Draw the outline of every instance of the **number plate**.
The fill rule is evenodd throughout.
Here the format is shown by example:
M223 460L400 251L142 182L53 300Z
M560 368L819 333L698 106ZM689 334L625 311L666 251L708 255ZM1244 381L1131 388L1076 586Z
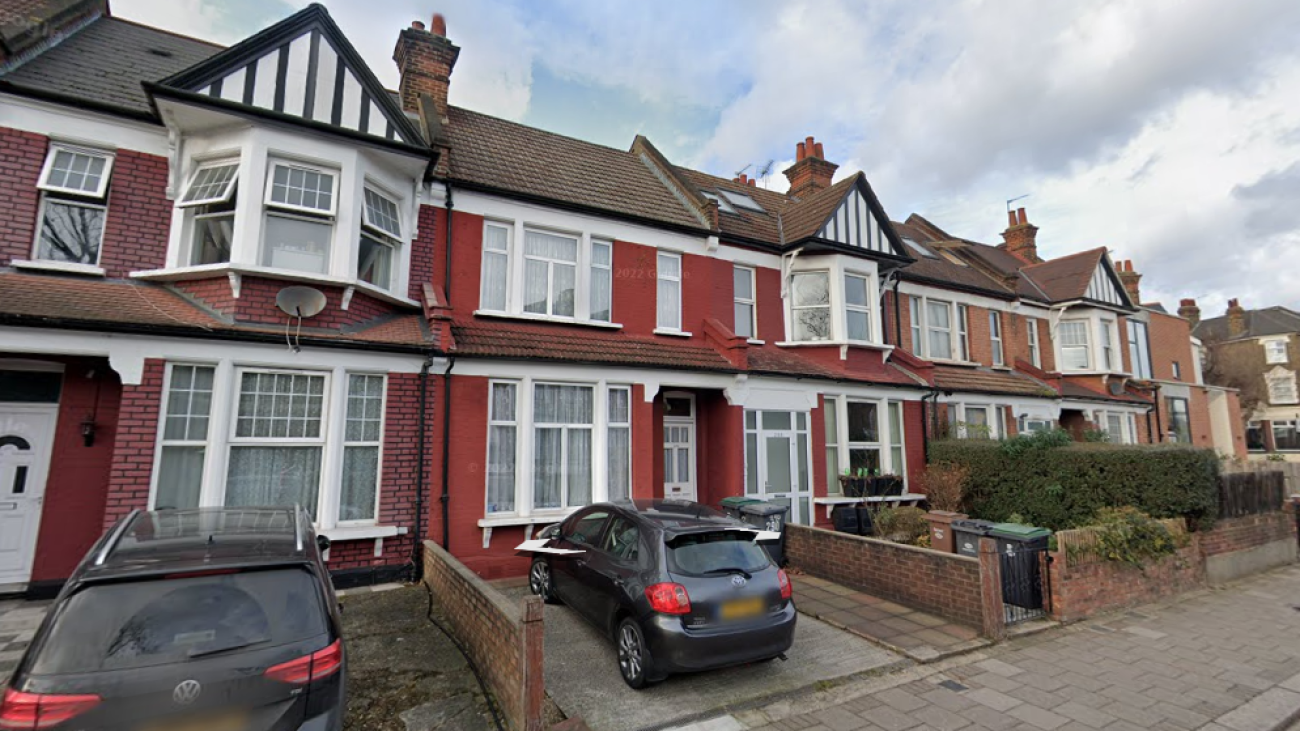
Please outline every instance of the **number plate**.
M247 714L240 712L219 716L196 719L174 719L143 727L140 731L247 731Z
M758 596L746 599L727 602L720 607L720 619L725 620L733 620L751 618L762 614L764 607L763 599Z

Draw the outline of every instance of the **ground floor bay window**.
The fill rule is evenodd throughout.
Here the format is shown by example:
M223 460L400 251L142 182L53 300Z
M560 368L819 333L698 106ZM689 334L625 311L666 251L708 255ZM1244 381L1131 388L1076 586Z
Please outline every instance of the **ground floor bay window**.
M320 371L253 368L224 363L219 365L171 363L166 368L165 389L151 507L157 509L208 506L304 506L322 527L375 524L377 517L386 381L384 374L350 372L341 368Z
M631 387L601 383L556 383L527 380L494 380L489 383L486 479L486 517L553 515L596 502L630 497L631 469Z
M823 409L826 437L827 495L842 495L839 475L905 475L904 450L903 407L901 402L828 395L824 397Z
M972 439L1005 439L1008 435L1005 416L1006 409L1003 405L968 403L948 403L948 435L953 438Z

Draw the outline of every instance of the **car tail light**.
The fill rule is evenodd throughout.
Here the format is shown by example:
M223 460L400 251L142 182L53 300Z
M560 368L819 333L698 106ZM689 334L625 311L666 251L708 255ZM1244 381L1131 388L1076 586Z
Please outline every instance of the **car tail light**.
M652 610L661 613L678 615L689 614L691 610L690 600L684 586L673 583L661 583L650 586L645 589L645 594L650 603Z
M777 577L779 582L781 598L787 600L791 599L792 595L792 585L784 569L778 569Z
M296 685L305 685L332 675L339 670L342 664L342 649L341 640L337 640L323 649L306 656L270 667L264 673L266 678Z
M102 699L96 694L69 695L36 694L22 692L9 688L5 692L0 709L0 729L29 731L51 728L87 711L99 704Z

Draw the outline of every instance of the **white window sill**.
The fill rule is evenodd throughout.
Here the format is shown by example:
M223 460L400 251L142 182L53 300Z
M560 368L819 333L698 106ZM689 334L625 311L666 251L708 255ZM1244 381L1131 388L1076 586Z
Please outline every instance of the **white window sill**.
M840 505L847 505L864 503L916 503L925 499L927 495L915 493L905 493L900 495L888 496L860 497L851 497L835 496L814 498L812 503L825 506L827 519L831 518L833 507Z
M324 529L318 529L317 534L327 536L332 542L356 540L387 538L407 533L407 528L396 526L377 526L346 526Z
M779 341L775 343L776 346L785 348L800 347L849 347L876 350L884 352L890 352L896 348L892 345L879 344L863 341L824 340L816 341Z
M477 526L481 528L489 528L536 525L547 525L561 521L579 509L578 507L557 511L547 511L526 516L505 515L485 518L477 520Z
M102 277L106 275L106 270L98 266L76 263L40 260L12 260L9 265L17 269L46 271Z
M684 331L671 329L659 328L654 328L653 333L657 335L662 335L675 337L688 338L692 336L692 333Z
M203 275L230 273L244 275L263 276L297 282L352 287L382 301L419 308L420 303L363 281L330 275L232 263L215 264L178 267L131 272L132 278L150 281L181 281L198 278Z
M747 344L761 346L766 344L764 340L752 338L747 339Z
M521 320L607 329L615 330L623 328L622 324L590 320L581 320L574 318L557 317L530 313L516 313L482 310L473 311L474 316L514 320Z

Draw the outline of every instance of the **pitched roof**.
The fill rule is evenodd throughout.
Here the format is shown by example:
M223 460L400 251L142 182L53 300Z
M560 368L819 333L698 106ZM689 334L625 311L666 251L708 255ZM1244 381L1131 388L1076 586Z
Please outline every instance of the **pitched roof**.
M1020 372L956 366L936 365L933 372L936 387L944 390L1052 398L1057 397L1057 392L1046 384Z
M1300 333L1300 313L1282 306L1271 307L1244 311L1245 332L1240 337L1256 337ZM1220 341L1229 339L1229 324L1227 316L1202 319L1192 331L1196 337L1206 340Z
M454 323L452 329L456 354L494 357L514 359L631 365L661 368L733 372L737 370L713 348L676 342L666 342L660 338L634 336L619 332L591 331L575 332L573 328L548 324L476 319Z
M1094 390L1069 380L1061 379L1060 388L1062 397L1081 400L1121 402L1134 404L1147 405L1151 402L1126 390L1121 392L1117 395Z
M450 173L453 180L494 190L509 191L560 203L581 206L648 221L706 232L709 226L690 211L634 153L579 140L453 106L447 111L450 121L445 130L451 144Z
M951 240L937 238L931 230L915 221L915 214L906 223L890 222L900 237L910 240L933 256L918 253L914 255L915 261L902 270L902 278L907 279L922 279L948 283L979 290L997 297L1011 298L1012 292L996 280L974 266L956 264L942 256L938 247L927 245L934 242ZM951 248L943 247L955 256L964 259L962 251L955 251ZM972 248L962 241L956 248L961 249Z
M778 244L785 240L781 232L783 221L778 220L789 208L789 198L784 194L764 188L742 184L726 178L679 166L674 166L675 171L698 190L714 193L725 191L747 195L765 210L759 211L731 205L734 212L720 211L719 216L719 227L723 235Z
M58 95L140 116L151 114L151 107L141 83L158 81L213 56L222 48L217 45L112 17L103 17L0 78L0 85L11 85L18 90Z
M284 332L281 327L232 323L203 308L165 286L143 283L0 271L0 323L97 329L124 328L134 330L162 329L179 334L219 333L234 338L245 336L272 336L282 340ZM404 348L428 348L433 344L420 314L384 317L343 330L303 327L302 340L310 341L400 346Z

